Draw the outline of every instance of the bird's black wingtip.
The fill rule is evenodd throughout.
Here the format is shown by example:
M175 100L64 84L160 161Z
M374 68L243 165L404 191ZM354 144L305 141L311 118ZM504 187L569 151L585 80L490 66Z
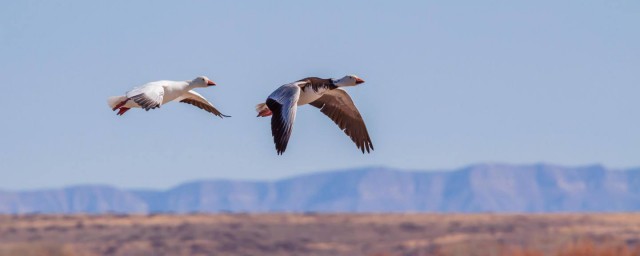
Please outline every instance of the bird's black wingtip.
M374 149L372 144L368 144L370 145L364 146L359 148L363 154L365 154L365 150L367 154L370 154Z

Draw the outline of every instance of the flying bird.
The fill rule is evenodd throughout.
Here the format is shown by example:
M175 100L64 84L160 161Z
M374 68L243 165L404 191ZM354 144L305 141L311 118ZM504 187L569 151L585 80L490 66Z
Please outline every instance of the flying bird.
M318 108L338 125L363 153L374 149L363 119L351 98L342 87L354 86L364 83L362 79L354 75L348 75L338 79L325 79L314 77L305 78L295 82L283 85L270 94L265 103L260 103L255 107L259 117L271 116L271 128L277 153L281 155L286 149L291 133L296 114L297 106L308 104Z
M118 110L117 115L122 115L132 108L141 108L147 111L151 109L160 108L160 106L172 101L176 101L184 103L190 104L213 114L219 117L231 117L221 113L211 103L198 93L191 89L202 88L217 85L206 76L201 76L189 81L170 81L166 80L151 82L135 88L127 92L126 95L109 97L108 104L113 111Z

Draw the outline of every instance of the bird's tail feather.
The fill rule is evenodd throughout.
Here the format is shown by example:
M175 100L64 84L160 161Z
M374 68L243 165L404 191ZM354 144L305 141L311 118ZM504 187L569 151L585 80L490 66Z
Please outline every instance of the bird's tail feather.
M267 107L266 103L259 103L261 104L257 104L255 108L258 113L259 113L264 110L268 109L268 105Z
M107 99L107 102L110 108L113 109L122 102L126 100L128 98L125 96L112 96Z
M256 110L258 113L257 117L264 117L271 116L272 114L272 113L268 107L265 103L261 103L257 105L256 106Z

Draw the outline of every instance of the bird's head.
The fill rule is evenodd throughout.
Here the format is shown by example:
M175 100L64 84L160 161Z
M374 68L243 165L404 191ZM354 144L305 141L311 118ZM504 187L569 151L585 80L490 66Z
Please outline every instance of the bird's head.
M217 84L205 76L200 76L196 78L190 82L197 87L203 87L214 86Z
M355 75L347 75L342 78L335 80L334 79L334 84L339 87L351 86L355 86L361 84L365 82L364 80Z

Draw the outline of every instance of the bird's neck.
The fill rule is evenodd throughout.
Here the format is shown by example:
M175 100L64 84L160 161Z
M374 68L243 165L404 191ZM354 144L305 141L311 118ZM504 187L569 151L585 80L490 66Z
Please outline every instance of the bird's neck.
M345 84L341 79L340 79L330 79L334 86L335 85L337 87L347 87L352 85Z
M186 90L190 90L196 88L203 87L198 85L198 84L191 81L185 81L184 83L186 84L182 85L185 89Z

